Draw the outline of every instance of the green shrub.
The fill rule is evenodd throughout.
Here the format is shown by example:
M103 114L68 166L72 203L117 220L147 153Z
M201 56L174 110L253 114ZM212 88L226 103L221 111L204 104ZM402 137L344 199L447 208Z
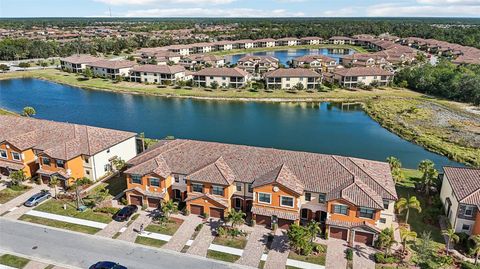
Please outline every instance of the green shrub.
M476 265L468 262L462 262L460 268L463 269L480 269L480 265Z
M352 261L353 259L353 250L351 248L347 248L349 249L346 249L345 254L347 256L345 256L348 261Z
M387 264L398 263L400 260L396 257L392 255L390 255L386 256L383 252L378 252L374 254L374 259L376 263Z
M217 231L217 235L220 237L226 237L227 235L227 230L222 226L218 228Z
M203 223L201 223L197 225L195 229L196 232L197 230L197 232L201 230L203 227Z

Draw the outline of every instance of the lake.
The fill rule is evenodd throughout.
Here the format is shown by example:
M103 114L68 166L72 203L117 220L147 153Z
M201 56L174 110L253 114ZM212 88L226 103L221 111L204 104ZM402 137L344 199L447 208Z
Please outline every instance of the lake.
M398 157L405 167L415 168L422 159L430 159L439 165L459 165L445 157L432 153L389 132L368 116L359 105L344 105L325 102L305 103L296 103L292 102L276 103L210 101L174 98L167 98L86 90L36 79L0 80L0 107L19 113L24 106L32 106L36 109L38 118L76 123L137 132L145 132L146 137L161 138L171 135L175 137L231 143L350 156L383 161L390 155Z
M319 49L299 49L281 50L261 52L256 52L245 54L238 54L226 56L226 61L231 63L236 64L239 59L247 55L266 56L271 56L277 58L282 65L288 66L288 62L295 58L302 56L309 55L323 55L328 56L336 60L338 64L340 56L353 54L356 51L349 49L340 49L324 48Z

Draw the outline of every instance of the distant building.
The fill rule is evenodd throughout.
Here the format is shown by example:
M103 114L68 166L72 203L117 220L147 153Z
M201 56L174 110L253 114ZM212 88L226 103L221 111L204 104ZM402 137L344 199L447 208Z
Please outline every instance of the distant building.
M292 63L295 68L307 68L322 72L331 71L336 68L337 64L336 60L330 57L323 55L307 55L299 57L293 59Z
M378 86L385 86L389 84L393 79L394 75L393 73L377 67L353 67L351 68L339 68L335 70L330 78L332 82L337 83L341 86L347 88L355 88L359 86L359 83L363 83L365 85L370 85L375 82L376 82Z
M277 58L270 56L244 56L237 61L237 67L246 71L251 74L260 74L277 69L279 66L279 61Z
M272 71L268 72L264 75L267 89L291 89L300 84L302 85L304 89L314 89L321 84L321 75L318 73L309 69L299 68L291 68L287 69L279 69Z
M76 54L65 58L61 58L60 61L61 66L62 70L64 70L75 73L81 73L84 71L88 64L103 60L100 58L89 55L80 54Z
M165 65L143 65L134 67L130 71L130 81L137 82L143 82L173 85L177 81L184 80L185 76L185 67L178 65L171 65L173 66Z
M87 67L91 68L93 72L94 76L116 79L119 76L124 77L128 77L130 71L136 64L135 62L122 60L116 61L104 60L100 60L102 61L98 61L91 63L87 64Z
M240 88L245 86L248 81L250 77L249 73L239 68L206 68L194 73L193 76L193 81L194 85L198 86L207 87L211 87L213 82L217 82L218 87L231 88Z

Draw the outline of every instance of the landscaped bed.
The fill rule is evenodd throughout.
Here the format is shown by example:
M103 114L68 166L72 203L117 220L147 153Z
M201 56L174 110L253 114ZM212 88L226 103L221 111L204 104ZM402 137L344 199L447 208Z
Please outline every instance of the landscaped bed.
M145 228L145 231L162 234L169 235L174 235L175 233L183 222L183 220L175 218L169 218L168 221L161 223L155 224L157 223L153 223L149 225Z
M15 198L31 189L29 186L27 186L21 185L23 186L15 186L9 187L5 189L0 191L0 204L3 204Z
M222 252L212 250L208 250L207 253L207 258L209 258L233 263L237 261L237 260L241 257L236 255Z
M77 210L76 207L75 202L70 200L52 199L45 202L35 208L35 210L65 216L82 219L104 223L110 223L112 220L112 215L107 213L95 212L91 209L87 209L82 212ZM66 211L63 207L64 204L66 204Z
M0 264L8 266L15 268L23 268L28 264L30 260L20 257L8 254L5 254L0 256Z
M294 252L295 251L290 251L288 258L294 260L321 265L325 265L326 257L326 251L321 253L308 255L309 256L300 255ZM325 248L326 250L326 245Z
M160 240L156 239L149 238L141 236L138 236L135 241L135 243L136 243L149 246L156 247L160 248L161 247L167 243L167 241Z
M229 237L222 237L218 236L214 238L213 244L215 244L230 247L240 249L244 249L248 241L247 236Z
M60 221L43 218L29 215L23 215L18 219L20 220L39 224L58 228L74 231L90 234L94 234L101 230L100 229L92 227L81 225L64 222Z

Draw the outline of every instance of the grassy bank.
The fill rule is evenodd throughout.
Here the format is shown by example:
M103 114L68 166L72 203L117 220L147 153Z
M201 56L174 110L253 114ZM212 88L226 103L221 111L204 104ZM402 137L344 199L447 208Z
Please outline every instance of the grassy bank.
M380 98L367 101L365 107L367 113L384 127L405 139L416 143L431 151L448 157L456 161L469 164L475 166L480 166L480 118L476 115L471 115L462 110L459 106L455 107L452 101L447 107L444 101L437 101L433 99L421 98Z
M304 49L320 49L324 48L333 49L350 49L354 50L359 53L364 53L369 52L363 48L358 46L346 45L322 44L318 45L311 45L289 46L290 47L284 46L279 47L263 48L237 49L233 50L221 51L217 51L209 53L209 54L221 56L225 56L239 54L244 54L256 52L279 51L285 50Z
M0 115L19 115L15 113L7 110L5 109L0 108Z

